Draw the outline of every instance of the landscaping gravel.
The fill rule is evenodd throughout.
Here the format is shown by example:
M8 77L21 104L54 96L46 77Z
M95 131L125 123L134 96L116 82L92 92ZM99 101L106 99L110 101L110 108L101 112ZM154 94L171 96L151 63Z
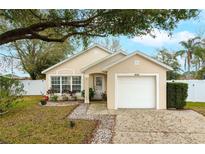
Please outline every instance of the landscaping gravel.
M111 143L113 131L114 126L115 122L115 115L107 115L87 114L87 109L88 111L89 104L82 103L84 104L81 104L70 114L68 118L71 120L79 119L90 120L95 120L99 121L99 125L96 131L95 132L93 137L90 143L95 144L102 144Z
M51 102L49 100L45 106L66 106L77 105L80 103L77 101L67 101L55 102Z

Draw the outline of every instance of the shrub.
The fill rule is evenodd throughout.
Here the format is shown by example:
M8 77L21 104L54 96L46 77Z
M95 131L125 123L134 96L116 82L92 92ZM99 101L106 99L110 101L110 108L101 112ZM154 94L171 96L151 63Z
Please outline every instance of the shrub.
M47 94L52 96L53 94L54 96L55 91L54 90L50 88L51 89L47 90Z
M170 82L168 83L167 84L167 108L170 108L183 109L186 104L186 99L188 95L187 93L188 89L188 84L184 83L180 83Z
M7 77L0 76L0 113L3 112L4 112L10 109L13 105L19 101L21 100L19 99L23 93L24 92L23 89L23 84L18 81L20 80L17 80Z
M89 88L89 100L92 100L95 94L94 90L91 88ZM84 97L85 97L85 90L81 91L81 96Z
M56 95L52 95L54 96L51 96L50 100L53 101L55 101L56 102L58 98L58 96Z
M76 95L77 92L73 90L74 91L69 91L69 93L71 97Z
M62 101L67 101L68 99L68 98L64 93L62 96Z
M76 95L77 91L73 90L74 91L67 90L63 90L63 94L68 94L70 97L66 100L75 100L76 101L77 100L77 96Z
M46 105L47 104L46 100L42 99L44 100L40 100L41 105Z

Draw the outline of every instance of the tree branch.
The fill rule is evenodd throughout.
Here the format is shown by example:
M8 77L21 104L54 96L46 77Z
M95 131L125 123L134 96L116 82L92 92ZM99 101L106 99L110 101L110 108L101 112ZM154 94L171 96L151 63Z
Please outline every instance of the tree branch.
M96 18L104 13L107 13L107 11L103 11L105 12L98 13L95 15L93 15L93 16L83 20L69 21L63 21L65 20L57 21L53 21L41 22L31 25L27 27L14 29L1 34L0 35L0 45L4 44L18 40L25 39L38 39L49 42L63 42L70 36L74 35L78 35L78 33L72 33L65 36L59 39L57 38L50 38L47 36L43 36L37 33L49 28L54 28L58 27L61 28L66 27L79 28L88 26L93 23L91 22Z
M1 53L0 54L0 55L4 56L2 57L10 58L21 59L12 55L8 55Z

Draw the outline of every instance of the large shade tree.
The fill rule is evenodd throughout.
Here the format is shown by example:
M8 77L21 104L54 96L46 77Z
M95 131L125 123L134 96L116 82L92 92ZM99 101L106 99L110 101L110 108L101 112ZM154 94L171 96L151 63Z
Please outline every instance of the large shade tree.
M63 42L69 38L73 37L78 38L83 38L85 41L88 37L99 36L106 36L110 35L114 36L123 35L130 36L130 37L138 35L150 34L154 28L166 30L173 30L176 26L179 21L189 19L198 15L199 11L197 10L158 10L160 9L152 10L116 10L118 9L112 10L100 9L102 10L0 10L0 45L23 39L38 39L49 42Z
M37 40L22 40L11 44L10 47L14 50L15 54L15 58L19 59L21 66L22 70L28 73L33 80L44 78L44 76L41 72L51 66L61 61L66 58L69 54L71 54L73 50L73 46L71 46L68 42L62 43L47 43Z

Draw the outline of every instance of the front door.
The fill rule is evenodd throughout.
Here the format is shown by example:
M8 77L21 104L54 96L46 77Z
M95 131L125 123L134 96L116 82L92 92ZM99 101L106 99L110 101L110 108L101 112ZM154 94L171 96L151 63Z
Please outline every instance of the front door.
M96 75L95 78L95 97L93 98L98 99L102 99L102 95L104 91L104 76L102 75Z

